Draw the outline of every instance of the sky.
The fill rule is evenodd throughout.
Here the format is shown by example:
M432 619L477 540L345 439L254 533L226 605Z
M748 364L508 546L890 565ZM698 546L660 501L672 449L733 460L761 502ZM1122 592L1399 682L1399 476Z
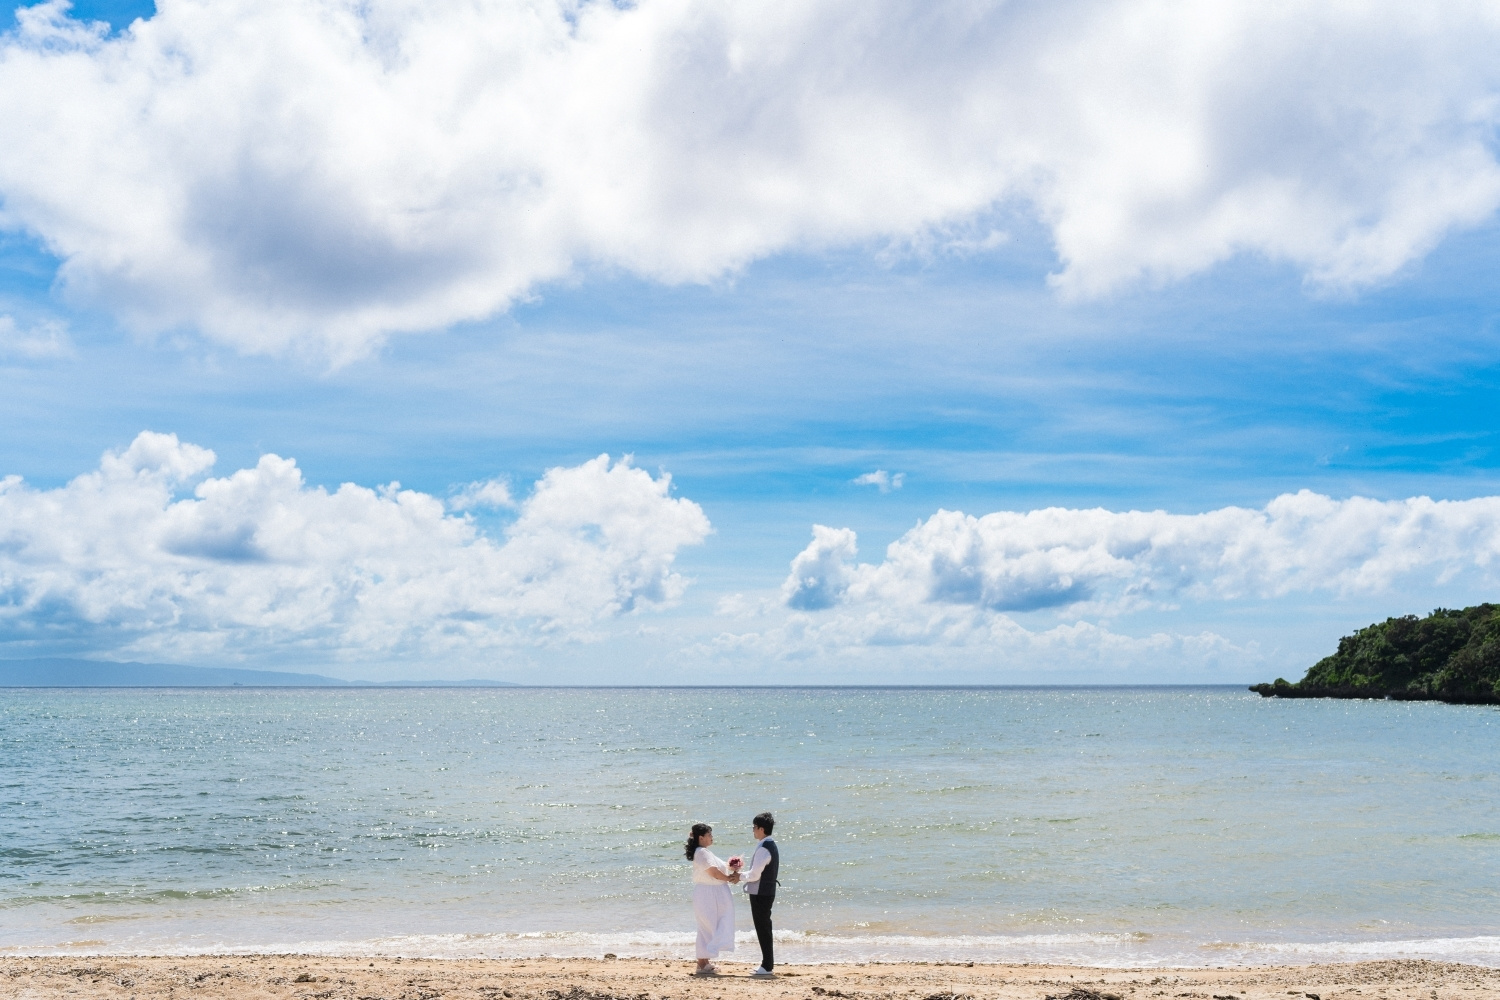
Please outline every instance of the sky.
M1492 277L1500 260L1500 5L996 2L460 0L97 0L15 7L0 46L0 659L53 656L306 670L352 678L488 678L529 683L1246 683L1302 673L1351 630L1388 617L1493 600L1500 592L1500 294Z

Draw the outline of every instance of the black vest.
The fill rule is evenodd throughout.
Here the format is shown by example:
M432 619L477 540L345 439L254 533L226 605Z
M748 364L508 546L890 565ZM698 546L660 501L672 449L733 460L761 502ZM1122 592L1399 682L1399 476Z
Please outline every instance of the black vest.
M779 852L774 840L768 837L760 842L759 846L765 848L770 856L770 860L762 870L759 880L754 885L753 894L762 898L770 899L774 897L776 891L779 866Z

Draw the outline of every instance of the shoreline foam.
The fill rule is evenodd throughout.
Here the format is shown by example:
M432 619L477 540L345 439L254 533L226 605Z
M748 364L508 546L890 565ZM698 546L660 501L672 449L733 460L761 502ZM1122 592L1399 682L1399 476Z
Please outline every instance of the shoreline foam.
M786 962L801 965L980 963L991 965L1051 965L1102 968L1192 969L1225 965L1259 967L1418 960L1500 968L1500 936L1439 937L1352 941L1194 941L1174 936L1137 933L934 936L908 935L841 935L791 931L777 933L778 955ZM140 940L79 939L46 946L19 944L0 946L0 958L133 958L256 957L296 954L334 959L410 959L448 961L588 960L610 953L627 960L682 961L692 954L692 934L677 932L604 933L539 931L526 933L418 934L359 940L273 940L242 945L205 937L168 943L159 938ZM755 954L754 934L743 930L736 935L736 955Z

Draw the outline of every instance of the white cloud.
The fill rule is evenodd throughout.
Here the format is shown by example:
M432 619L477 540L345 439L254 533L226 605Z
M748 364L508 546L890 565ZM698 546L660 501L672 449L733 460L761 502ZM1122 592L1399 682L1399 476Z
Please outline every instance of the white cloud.
M688 649L689 657L756 661L773 660L816 664L820 677L838 676L842 664L851 664L867 678L872 672L908 677L936 670L951 678L992 682L999 679L1123 681L1195 679L1225 681L1253 677L1265 672L1265 658L1256 643L1236 644L1213 632L1182 634L1160 631L1141 636L1123 634L1094 623L1079 621L1036 630L1027 629L1007 615L981 608L930 604L919 606L848 606L822 614L791 613L779 619L772 613L756 631L726 632Z
M98 469L52 491L31 489L16 475L0 480L0 636L11 642L84 641L121 652L187 659L219 652L248 657L299 652L370 661L436 653L470 653L490 647L583 637L596 622L630 611L670 605L686 585L672 567L679 548L701 542L711 528L701 509L689 500L670 497L670 476L656 477L604 455L576 467L551 469L537 484L501 540L485 536L466 518L447 515L440 499L393 484L375 490L347 483L332 491L306 485L294 461L271 455L226 477L202 479L188 496L176 495L213 466L214 453L167 435L146 432L121 454L106 453Z
M1500 10L1485 3L1267 5L1253 0L1026 4L948 0L913 6L850 0L642 0L638 4L535 0L160 0L157 15L114 37L67 18L58 0L19 11L19 27L0 43L0 225L35 233L62 261L62 288L150 330L187 325L251 351L312 346L337 358L359 354L385 334L492 315L545 282L594 265L670 282L707 280L776 251L876 241L922 245L981 230L997 205L1028 203L1050 228L1061 263L1055 282L1065 294L1099 294L1136 280L1173 280L1245 251L1292 263L1316 283L1345 287L1382 279L1427 250L1449 230L1486 219L1500 202L1500 170L1490 146L1498 116Z
M797 610L817 610L830 607L843 599L856 579L856 569L849 564L857 554L856 533L849 529L835 529L816 524L813 529L814 541L793 559L790 574L781 588L786 605Z
M843 664L896 676L921 671L957 679L1174 680L1239 680L1305 668L1310 649L1262 649L1257 641L1232 641L1212 630L1121 633L1112 620L1133 612L1194 618L1187 604L1238 608L1318 591L1341 599L1419 593L1463 581L1487 593L1500 570L1500 496L1461 501L1348 499L1342 501L1305 491L1278 497L1261 509L1231 507L1192 515L1131 511L1050 509L971 516L942 509L890 545L881 563L859 563L855 531L814 525L812 542L794 558L780 594L782 608L741 597L720 602L719 615L737 620L734 628L688 651L706 657L810 662L832 677ZM1061 622L1050 627L1027 628L1014 614L1050 610Z
M507 509L515 506L508 482L502 479L492 479L470 483L448 500L449 510L464 511L482 509Z
M943 605L999 612L1052 608L1099 612L1170 606L1176 602L1274 598L1294 593L1322 591L1341 595L1387 591L1407 581L1439 585L1467 572L1491 583L1500 564L1500 496L1443 502L1424 497L1393 501L1354 498L1342 501L1304 491L1277 497L1261 510L1231 507L1193 515L1052 508L1027 512L1000 512L978 517L942 509L889 546L882 564L855 563L855 532L815 525L813 542L794 559L782 592L786 605L797 610L846 607L908 623L914 612L940 616Z
M72 343L64 324L51 320L43 321L24 328L18 324L12 316L0 314L0 359L8 356L36 360L67 356L73 353Z
M884 470L878 470L858 476L852 482L857 485L875 485L882 494L901 489L904 483L905 473L890 474Z

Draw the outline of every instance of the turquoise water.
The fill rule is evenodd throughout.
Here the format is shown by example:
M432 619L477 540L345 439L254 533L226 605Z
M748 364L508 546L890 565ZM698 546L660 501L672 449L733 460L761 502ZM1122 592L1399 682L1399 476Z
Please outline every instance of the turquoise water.
M298 950L443 955L602 954L691 955L688 873L680 846L691 821L714 823L721 855L750 848L748 818L764 808L777 812L784 873L776 913L785 960L885 959L1064 960L1124 964L1218 964L1416 954L1500 965L1500 712L1492 708L1380 702L1268 701L1238 689L996 689L0 690L0 950L14 953Z

